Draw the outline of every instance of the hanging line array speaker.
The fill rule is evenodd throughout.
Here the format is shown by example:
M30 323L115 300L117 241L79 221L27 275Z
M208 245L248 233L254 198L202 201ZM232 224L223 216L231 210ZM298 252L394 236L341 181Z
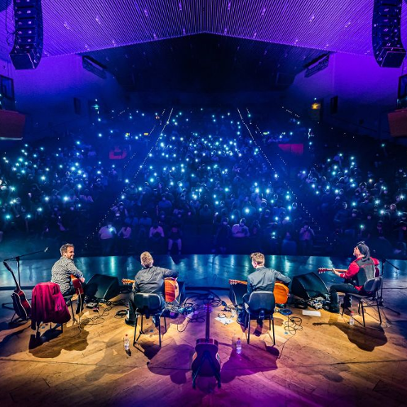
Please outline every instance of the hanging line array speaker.
M402 0L374 0L374 6L372 28L372 41L374 56L380 67L397 68L401 66L406 55L406 51L403 46L401 38L401 20Z
M41 0L13 0L14 17L15 25L15 30L14 45L10 53L10 57L14 67L19 70L24 69L36 69L42 57L43 43L43 24Z

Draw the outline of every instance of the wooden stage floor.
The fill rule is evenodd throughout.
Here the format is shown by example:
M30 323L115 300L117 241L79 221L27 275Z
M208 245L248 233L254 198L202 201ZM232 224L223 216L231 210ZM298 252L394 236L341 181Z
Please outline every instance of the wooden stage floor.
M30 405L87 406L257 406L262 405L285 406L407 406L407 289L407 262L394 260L390 262L400 268L399 272L386 262L384 266L384 304L399 311L401 316L388 309L381 309L385 321L379 326L377 311L371 308L367 310L367 327L348 325L349 316L332 314L320 309L320 316L303 316L303 310L290 305L295 324L287 328L287 317L275 312L276 345L273 346L267 322L261 329L252 321L250 346L246 342L246 334L233 318L227 326L214 318L223 313L230 318L231 312L223 310L223 305L213 304L211 316L211 336L219 341L219 352L222 363L222 387L218 389L214 378L197 377L197 389L192 389L191 362L197 338L204 337L205 319L202 297L207 291L201 287L211 287L214 294L228 304L228 278L245 279L251 269L249 256L190 255L176 258L161 256L156 258L156 265L180 270L180 279L187 283L187 296L200 307L190 322L183 314L167 320L167 331L163 337L162 348L158 347L158 332L149 319L146 324L146 332L128 356L123 349L123 338L126 333L132 338L133 328L124 323L124 319L116 315L117 311L126 309L124 305L101 305L98 313L88 309L81 315L81 330L70 320L61 333L44 325L40 331L42 338L36 339L29 323L12 327L8 323L14 311L0 308L0 403L1 407ZM267 256L266 263L292 277L314 271L319 267L345 268L351 259L312 257ZM114 257L76 258L76 263L89 279L95 272L122 278L132 278L139 267L138 259ZM21 261L21 281L24 288L42 281L49 281L52 260ZM0 273L1 283L0 302L9 302L11 292L3 289L13 285L10 273L2 267ZM236 355L231 341L238 336L244 341L242 355ZM321 276L328 286L339 280L330 272ZM112 300L126 299L126 293ZM24 291L30 297L30 289Z

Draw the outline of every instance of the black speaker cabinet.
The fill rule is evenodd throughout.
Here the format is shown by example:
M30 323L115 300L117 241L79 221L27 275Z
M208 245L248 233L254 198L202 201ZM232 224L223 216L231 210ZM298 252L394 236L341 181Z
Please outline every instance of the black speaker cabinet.
M324 297L328 294L328 290L325 284L321 278L314 272L309 273L297 276L294 277L291 284L291 294L292 294L305 300L309 300L318 297Z
M35 69L41 60L43 47L43 24L41 0L13 0L15 26L14 39L14 46L10 53L10 57L15 69Z
M117 277L113 277L105 275L99 274L94 274L86 285L85 293L87 297L93 298L97 300L109 300L116 296L120 293L119 283Z

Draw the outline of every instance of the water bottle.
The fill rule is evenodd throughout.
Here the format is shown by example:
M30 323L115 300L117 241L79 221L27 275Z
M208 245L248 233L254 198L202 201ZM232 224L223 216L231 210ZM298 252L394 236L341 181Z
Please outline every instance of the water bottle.
M349 325L353 326L354 324L354 316L353 311L351 311L350 316Z
M130 344L128 335L127 333L124 337L124 341L123 339L124 345L124 350L127 352L129 352L130 348Z
M239 337L236 342L236 354L240 355L242 351L242 347L241 340Z

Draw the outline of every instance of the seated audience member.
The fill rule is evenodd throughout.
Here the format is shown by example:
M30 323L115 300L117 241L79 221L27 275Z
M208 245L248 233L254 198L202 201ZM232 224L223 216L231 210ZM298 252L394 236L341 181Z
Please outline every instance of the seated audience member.
M247 237L250 235L248 227L246 225L246 219L244 218L242 218L238 224L234 224L232 227L232 236L235 238L242 238Z
M182 244L182 232L177 224L173 224L175 225L172 225L168 234L168 254L171 254L172 249L174 242L176 245L178 250L178 254L181 254Z

